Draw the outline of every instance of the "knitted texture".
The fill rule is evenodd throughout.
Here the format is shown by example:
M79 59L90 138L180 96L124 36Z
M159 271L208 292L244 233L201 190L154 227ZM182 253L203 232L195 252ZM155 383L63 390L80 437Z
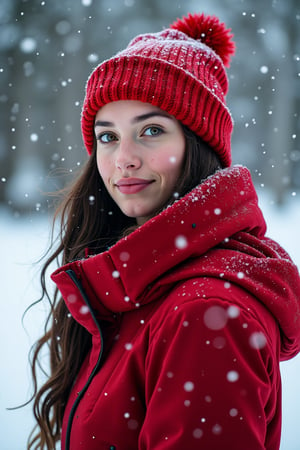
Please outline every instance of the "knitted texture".
M231 137L233 122L225 101L225 96L228 90L228 81L224 65L229 66L229 56L234 53L234 45L231 39L232 35L216 17L194 14L178 20L169 28L157 33L150 33L137 36L129 43L128 47L110 59L103 62L93 71L88 80L81 118L82 133L85 146L90 155L92 151L94 140L94 122L97 111L107 103L120 100L137 100L157 106L170 114L189 128L211 146L218 155L224 168L231 165Z

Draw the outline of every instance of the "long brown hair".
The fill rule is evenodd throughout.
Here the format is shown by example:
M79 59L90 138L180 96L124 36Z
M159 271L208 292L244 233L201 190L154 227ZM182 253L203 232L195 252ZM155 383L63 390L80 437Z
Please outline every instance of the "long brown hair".
M57 248L46 261L41 272L41 283L43 294L42 298L47 297L52 305L45 327L45 334L37 342L33 348L31 362L34 389L33 398L33 410L37 424L29 438L27 449L54 450L56 442L60 441L63 415L72 384L91 346L91 335L71 317L62 298L56 290L52 301L46 289L46 272L52 262L60 258L59 264L64 264L73 260L84 257L86 247L93 253L98 253L104 251L121 237L125 230L130 228L136 223L135 219L129 218L123 214L109 195L99 175L96 162L96 143L93 152L77 181L65 192L64 199L54 214L53 226L60 217L59 244ZM196 135L187 128L183 126L186 144L185 158L181 175L177 185L177 193L181 197L219 169L220 165L218 157L214 151ZM46 383L38 389L37 372L41 351L46 344L49 348L50 375ZM166 204L172 203L176 197L172 197Z

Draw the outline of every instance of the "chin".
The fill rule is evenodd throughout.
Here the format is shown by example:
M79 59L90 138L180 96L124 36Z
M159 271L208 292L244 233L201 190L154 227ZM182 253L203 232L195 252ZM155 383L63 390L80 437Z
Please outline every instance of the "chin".
M123 212L127 217L134 218L138 221L140 219L138 218L151 217L151 213L146 212L144 213L145 212L137 213L132 213L123 211Z
M137 211L127 210L123 209L122 211L124 215L128 216L126 217L135 218L139 223L139 219L143 220L143 222L147 221L143 218L152 217L155 213L151 210L152 211L146 210L141 210Z

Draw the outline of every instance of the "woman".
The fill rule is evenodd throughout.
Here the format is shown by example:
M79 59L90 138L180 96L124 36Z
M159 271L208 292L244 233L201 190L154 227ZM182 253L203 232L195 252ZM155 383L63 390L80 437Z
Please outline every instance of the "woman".
M33 362L33 372L40 350L46 342L50 345L51 377L36 394L34 408L39 428L28 447L53 449L61 439L63 449L182 450L205 449L274 450L279 448L281 427L281 388L279 361L297 355L300 345L300 285L298 270L281 247L265 236L266 227L248 169L240 166L231 167L230 139L233 123L225 102L228 85L225 69L234 50L231 33L214 17L194 14L179 20L162 32L137 36L126 49L97 67L88 80L82 115L82 132L86 148L90 156L81 176L75 183L58 212L61 216L61 243L46 264L42 274L43 285L47 267L57 256L62 255L62 266L51 275L58 288L51 313L49 330L37 344Z

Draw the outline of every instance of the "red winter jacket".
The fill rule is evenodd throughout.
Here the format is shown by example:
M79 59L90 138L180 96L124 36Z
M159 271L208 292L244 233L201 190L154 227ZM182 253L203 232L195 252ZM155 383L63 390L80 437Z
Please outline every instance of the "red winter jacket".
M234 167L217 173L180 200L102 254L65 265L52 275L73 317L93 335L93 345L75 381L65 411L62 434L62 448L74 450L192 450L196 449L213 450L275 450L279 448L281 427L281 388L279 360L294 357L300 350L300 285L298 272L286 253L274 242L265 237L265 225L248 170L242 167Z

